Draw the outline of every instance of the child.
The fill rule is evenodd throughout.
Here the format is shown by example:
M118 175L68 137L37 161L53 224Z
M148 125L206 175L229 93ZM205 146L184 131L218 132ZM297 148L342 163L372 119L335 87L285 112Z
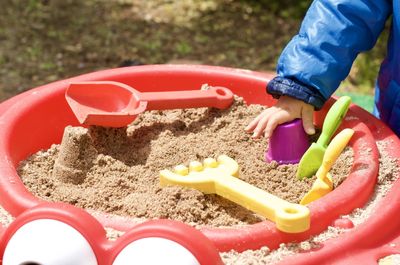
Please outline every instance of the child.
M378 37L384 28L386 20L392 15L392 22L387 55L381 66L376 86L374 114L388 124L396 134L400 137L400 0L315 0L311 5L302 23L299 33L291 40L283 51L278 61L277 70L278 75L268 84L267 92L278 99L277 104L265 110L260 114L244 129L253 133L253 138L259 138L263 133L266 138L270 137L277 125L302 117L304 130L309 134L313 134L315 130L312 122L314 110L319 110L327 100L335 91L341 82L348 74L352 64L358 53L371 49L375 44Z

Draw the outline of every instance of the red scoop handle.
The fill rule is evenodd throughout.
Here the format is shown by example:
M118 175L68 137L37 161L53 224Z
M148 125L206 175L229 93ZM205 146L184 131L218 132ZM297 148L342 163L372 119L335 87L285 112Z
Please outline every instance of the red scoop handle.
M157 92L147 92L139 94L139 102L147 101L147 105L146 109L150 110L182 109L187 108L212 107L224 109L230 106L233 100L233 93L228 89L224 87L211 87L206 90L193 90L179 91Z

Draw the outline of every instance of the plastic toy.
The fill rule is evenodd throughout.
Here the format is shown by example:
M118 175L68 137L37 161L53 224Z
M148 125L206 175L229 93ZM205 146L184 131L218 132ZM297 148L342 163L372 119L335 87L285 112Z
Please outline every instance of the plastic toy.
M122 83L109 81L103 81L99 82L94 82L72 83L67 89L65 95L68 103L81 124L94 125L113 127L124 127L131 123L137 115L147 110L159 110L204 107L214 107L222 109L229 107L233 100L233 95L231 91L224 87L207 87L207 89L182 91L146 92L142 93L127 85Z
M300 203L303 205L308 204L320 198L333 190L333 184L332 177L329 173L329 171L340 155L350 140L355 131L347 128L343 130L334 137L331 142L328 146L323 157L322 163L316 174L317 178L313 184L310 191L303 197Z
M109 241L106 237L106 232L100 223L85 211L69 205L58 203L44 203L26 211L16 218L4 232L0 239L0 256L2 265L25 264L70 265L112 265L141 264L156 265L160 264L175 265L207 265L212 264L219 265L223 264L216 248L201 232L181 222L168 220L153 220L138 225L114 241Z
M244 207L260 214L276 223L278 229L290 233L298 233L308 230L310 225L310 213L308 208L297 204L290 203L275 196L265 191L238 179L239 173L239 167L235 160L225 155L218 156L218 161L212 158L206 158L203 164L197 161L192 161L188 167L181 165L176 166L173 172L169 170L162 170L160 173L160 182L162 186L173 185L179 185L196 189L208 194L217 194Z
M332 106L328 112L326 116L322 127L322 131L316 143L312 143L309 149L305 153L301 159L296 174L299 179L306 177L310 177L316 173L322 162L323 157L328 144L333 135L341 123L343 119L346 114L348 109L351 102L351 98L347 96L343 96L338 99Z
M265 154L265 158L266 162L276 161L280 164L294 164L298 163L303 155L310 145L308 139L307 135L304 130L301 119L294 119L296 120L286 123L282 124L276 127L269 141L269 145L268 150Z
M400 254L400 218L397 217L400 210L400 178L393 183L393 184L386 196L374 207L375 211L365 222L354 228L346 233L323 242L318 249L311 249L286 258L276 264L281 265L292 264L290 265L340 265L349 264L354 265L365 264L382 265L377 261L384 257L395 254ZM392 143L384 147L384 151L391 156L400 157L400 139L388 131L385 134L385 141ZM374 135L377 139L383 136L381 131L377 130L376 124L377 120L372 119L366 122L369 128L374 129ZM337 188L333 192L309 205L309 207L331 195L337 191ZM396 159L397 169L395 173L399 174L400 160ZM366 112L363 110L355 110L358 114ZM378 123L379 129L383 128ZM386 126L384 130L390 130ZM354 187L359 183L353 183ZM393 261L393 265L398 264ZM363 169L359 168L360 172Z

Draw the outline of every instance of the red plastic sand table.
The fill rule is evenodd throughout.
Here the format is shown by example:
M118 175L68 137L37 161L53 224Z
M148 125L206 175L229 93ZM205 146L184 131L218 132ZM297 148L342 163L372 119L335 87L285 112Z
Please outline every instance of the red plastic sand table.
M41 149L46 149L55 143L60 143L64 129L67 125L78 126L78 122L65 100L65 90L71 82L99 81L114 81L124 83L142 92L156 92L165 89L180 90L197 89L206 83L211 86L221 86L229 88L235 94L244 98L247 103L271 105L275 100L265 94L265 86L272 76L245 70L207 66L169 65L152 65L148 66L138 66L101 71L83 75L32 89L0 104L0 121L1 125L0 136L0 203L12 216L18 216L26 210L38 205L41 201L26 189L16 171L19 162ZM308 205L311 213L311 226L308 231L296 234L285 233L277 230L274 223L267 221L238 228L209 228L201 230L215 245L219 251L257 249L263 246L275 249L282 243L302 241L325 230L341 216L363 206L372 194L378 173L379 163L379 154L376 141L383 141L388 143L385 150L390 157L400 158L400 143L398 138L380 121L356 105L352 105L339 130L350 127L356 131L350 143L354 153L354 162L349 175L341 185L324 197ZM381 203L379 215L372 216L363 224L353 230L327 242L321 248L285 259L282 264L366 264L370 261L377 261L379 257L400 251L397 240L400 229L400 219L396 217L400 209L400 193L394 191L400 189L400 182L396 181L391 190ZM103 213L99 213L94 215L103 226L125 231L135 226L133 222L125 218L113 217ZM334 101L332 98L315 117L316 125L320 128L327 111Z

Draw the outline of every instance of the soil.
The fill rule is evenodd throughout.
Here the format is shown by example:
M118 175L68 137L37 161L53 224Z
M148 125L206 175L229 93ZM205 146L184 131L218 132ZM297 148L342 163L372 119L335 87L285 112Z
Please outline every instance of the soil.
M257 1L225 0L145 0L92 0L88 1L74 0L63 1L33 0L28 3L24 0L7 1L0 10L0 101L37 86L89 72L129 65L146 64L162 64L177 60L196 61L205 64L249 69L263 71L275 69L276 60L285 44L289 41L298 29L304 12L311 0L303 0L301 4L287 4L279 1L262 4Z
M20 165L18 172L27 188L34 194L45 200L66 202L87 209L96 210L118 215L149 219L158 218L167 218L182 221L195 226L204 225L216 227L258 223L264 218L215 194L206 195L197 190L174 186L162 188L159 183L159 170L170 169L179 164L188 165L190 161L201 161L208 157L215 157L224 154L236 160L240 166L240 179L290 202L298 203L314 181L314 177L300 181L294 176L298 165L279 165L274 161L268 164L264 160L264 153L268 145L265 140L253 141L243 128L264 108L259 105L246 106L243 99L236 97L233 105L227 111L209 108L147 112L139 116L135 122L126 128L114 128L92 127L88 129L80 127L66 127L62 145L53 145L50 149L41 151L29 158ZM331 171L334 176L335 187L348 175L352 164L352 151L349 147L341 156Z
M112 0L108 1L100 0L83 1L77 0L60 1L32 0L27 4L25 0L12 0L0 8L0 101L37 86L85 73L128 65L149 64L162 64L174 61L197 62L203 64L234 67L260 71L274 71L279 54L298 29L311 0L291 1L193 0ZM372 94L377 72L386 52L387 31L379 39L373 50L358 57L343 90ZM387 23L388 30L391 23Z

